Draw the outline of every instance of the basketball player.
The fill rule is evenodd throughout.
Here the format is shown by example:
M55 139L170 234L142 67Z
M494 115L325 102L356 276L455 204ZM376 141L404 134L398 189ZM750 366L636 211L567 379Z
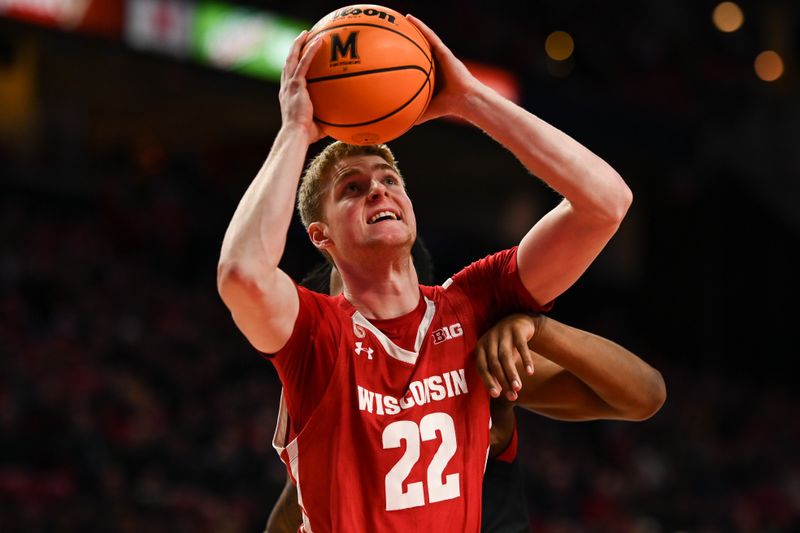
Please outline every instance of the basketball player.
M531 349L536 371L532 377L523 376L523 387L515 403L501 396L492 400L490 408L492 424L490 435L490 447L484 476L482 494L482 533L513 533L530 531L524 482L517 458L517 439L515 405L558 420L588 420L621 417L610 405L626 405L626 400L617 397L626 394L629 385L625 380L632 371L619 372L620 380L610 388L594 391L592 381L584 382L541 354L547 353L554 359L569 357L602 357L609 364L623 364L642 373L652 372L658 380L660 375L639 358L613 342L551 320L548 333L555 341L548 344L543 337L528 331L531 327L543 329L543 318L517 314L503 320L478 340L475 352L486 389L497 385L488 368L489 353L495 353L515 366L521 363L520 351ZM268 518L265 533L296 533L302 521L295 483L288 474L285 485ZM329 262L324 261L302 279L301 285L317 292L335 295L341 291L341 278ZM433 270L431 257L421 238L417 238L411 250L412 259L422 285L433 283ZM537 339L537 347L520 345L529 336ZM556 328L561 333L553 335ZM610 397L608 402L602 396Z
M480 528L482 475L489 443L489 397L469 356L479 336L500 317L517 310L540 311L575 282L614 235L632 200L629 188L608 164L571 138L482 85L427 27L411 17L432 44L441 84L422 120L450 114L473 123L515 154L526 167L565 198L538 222L517 246L471 264L439 287L420 286L409 253L417 231L414 211L392 153L386 146L353 146L334 142L311 162L297 190L309 145L321 138L304 78L320 41L311 42L300 58L305 33L296 40L284 66L280 92L282 124L267 158L238 205L224 237L218 269L218 288L237 325L257 350L269 356L280 377L291 423L282 434L287 438L281 453L297 485L304 531L393 531L430 530L475 532ZM341 274L344 292L337 297L322 295L298 286L279 268L296 194L302 219L313 245L331 259ZM636 419L647 416L659 408L662 394L654 379L630 384L637 392ZM586 372L601 380L616 380L616 367L607 368L598 360L577 358L562 366L579 377ZM502 386L509 373L500 358L491 360L492 374ZM521 354L526 374L534 372L530 354ZM508 392L518 393L523 384L513 378ZM496 398L502 391L495 385L489 393Z

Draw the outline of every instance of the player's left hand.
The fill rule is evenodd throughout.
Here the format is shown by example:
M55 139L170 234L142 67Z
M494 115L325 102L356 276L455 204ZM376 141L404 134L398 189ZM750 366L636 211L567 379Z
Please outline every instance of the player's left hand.
M306 76L312 60L322 44L322 40L318 37L313 40L304 48L309 35L307 31L303 31L295 40L286 59L281 75L279 97L283 126L298 126L307 134L309 145L324 137L320 126L313 120L313 106L307 88Z
M467 96L483 85L471 74L462 61L458 59L435 33L421 21L409 13L406 17L423 34L431 46L435 65L435 90L434 95L426 110L417 122L419 124L442 116L451 115L458 116L463 118L469 104Z
M474 350L477 368L480 376L492 397L499 397L504 390L508 400L515 401L522 386L517 367L517 363L521 363L528 375L532 375L534 371L533 358L529 349L528 344L536 332L536 318L532 316L523 314L513 314L500 321L479 339Z

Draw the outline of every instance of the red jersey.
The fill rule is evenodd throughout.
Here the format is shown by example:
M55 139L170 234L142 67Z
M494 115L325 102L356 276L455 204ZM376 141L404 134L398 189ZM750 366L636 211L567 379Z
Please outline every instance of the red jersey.
M470 355L479 336L499 318L517 310L541 310L521 283L516 266L516 248L487 257L469 266L439 287L420 286L420 305L408 315L385 321L369 321L342 296L330 297L298 287L300 309L291 337L285 346L272 358L283 384L282 407L273 443L296 483L305 532L350 531L400 531L425 530L479 532L481 524L481 490L489 443L489 398Z

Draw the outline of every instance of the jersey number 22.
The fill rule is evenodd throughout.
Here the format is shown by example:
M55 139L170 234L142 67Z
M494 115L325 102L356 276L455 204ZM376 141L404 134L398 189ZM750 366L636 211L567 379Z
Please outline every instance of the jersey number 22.
M442 473L457 449L456 435L453 419L446 413L436 412L425 415L418 424L411 421L396 421L386 426L382 434L383 449L399 448L404 440L406 447L403 455L385 476L386 510L391 511L421 506L425 505L425 488L427 488L428 502L432 503L460 497L459 473L449 474L442 481ZM428 441L437 439L437 431L441 436L441 443L427 468L427 484L421 481L409 483L404 492L403 484L420 457L420 446L422 441Z

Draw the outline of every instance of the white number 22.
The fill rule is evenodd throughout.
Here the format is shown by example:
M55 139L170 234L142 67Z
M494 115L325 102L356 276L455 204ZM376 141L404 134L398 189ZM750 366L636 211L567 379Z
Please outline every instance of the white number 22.
M403 484L420 457L420 442L437 439L437 431L441 436L441 443L427 468L427 482L428 502L432 503L460 497L459 473L448 474L443 483L442 473L457 449L455 429L453 419L446 413L437 412L425 415L420 421L419 425L411 421L398 421L387 425L382 434L383 449L399 448L404 440L406 444L405 453L386 475L385 479L386 501L386 511L392 511L425 505L424 486L422 481L408 483L407 490L403 491Z

